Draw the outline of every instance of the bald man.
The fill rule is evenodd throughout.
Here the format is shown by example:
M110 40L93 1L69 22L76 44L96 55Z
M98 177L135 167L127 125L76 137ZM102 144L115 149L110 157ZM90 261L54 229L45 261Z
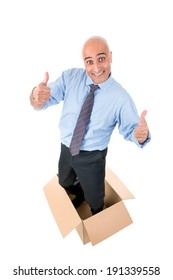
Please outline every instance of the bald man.
M56 81L48 83L49 76L46 71L44 80L33 89L30 98L32 106L37 110L45 109L50 106L58 104L63 100L63 107L59 125L61 136L61 150L58 167L58 176L60 185L76 196L72 201L75 208L79 207L84 200L88 203L93 215L99 212L103 209L104 205L105 187L104 183L105 177L105 162L107 153L107 149L111 135L115 127L118 126L119 133L123 135L124 139L135 143L138 147L143 148L150 140L150 134L145 117L147 112L145 109L139 116L135 105L131 97L128 93L112 76L111 69L112 55L107 42L103 37L95 36L88 39L84 44L82 50L82 56L84 64L84 68L74 68L64 71ZM85 131L81 132L82 138L79 150L74 155L71 148L77 124L82 122L78 120L85 102L89 96L92 85L96 86L93 92L93 98L91 111L85 128L81 128ZM76 129L80 132L81 126ZM90 106L92 101L89 101Z

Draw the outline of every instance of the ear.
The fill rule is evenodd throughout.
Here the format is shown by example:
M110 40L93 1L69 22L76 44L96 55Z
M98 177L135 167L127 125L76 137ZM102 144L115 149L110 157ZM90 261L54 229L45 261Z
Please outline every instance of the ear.
M112 50L110 53L110 60L112 64Z

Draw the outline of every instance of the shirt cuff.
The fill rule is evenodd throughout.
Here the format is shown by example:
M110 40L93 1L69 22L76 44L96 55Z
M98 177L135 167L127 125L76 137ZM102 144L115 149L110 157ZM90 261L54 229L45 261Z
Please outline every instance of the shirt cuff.
M150 131L149 131L147 139L142 143L139 143L136 139L134 135L134 131L132 137L132 141L140 148L144 148L151 140L151 135Z

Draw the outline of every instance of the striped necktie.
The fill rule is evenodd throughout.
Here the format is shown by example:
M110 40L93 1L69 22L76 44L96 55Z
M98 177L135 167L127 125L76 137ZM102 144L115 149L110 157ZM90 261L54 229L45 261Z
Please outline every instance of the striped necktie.
M90 87L90 92L87 96L85 101L81 109L73 134L70 146L70 149L72 156L79 154L80 149L86 130L87 126L88 126L92 110L94 101L94 91L98 89L100 87L97 85L91 84Z

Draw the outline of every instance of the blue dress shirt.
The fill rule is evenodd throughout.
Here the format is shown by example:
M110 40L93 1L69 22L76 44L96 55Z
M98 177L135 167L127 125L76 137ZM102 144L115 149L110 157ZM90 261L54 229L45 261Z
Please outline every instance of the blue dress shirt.
M104 83L98 84L100 88L95 91L94 104L89 124L87 128L85 136L82 143L81 150L91 151L94 150L102 150L107 147L112 133L115 127L118 125L119 133L123 135L124 139L135 143L142 148L146 143L150 141L150 136L143 144L139 144L137 140L135 139L133 131L139 120L139 116L134 103L132 99L125 89L110 75L110 76ZM49 83L48 86L50 88L51 96L42 108L45 109L50 106L57 104L63 101L62 115L61 116L59 125L61 138L61 142L68 147L69 147L77 120L83 103L90 89L89 85L94 83L87 74L85 69L79 68L73 68L63 72L61 76L54 82Z

